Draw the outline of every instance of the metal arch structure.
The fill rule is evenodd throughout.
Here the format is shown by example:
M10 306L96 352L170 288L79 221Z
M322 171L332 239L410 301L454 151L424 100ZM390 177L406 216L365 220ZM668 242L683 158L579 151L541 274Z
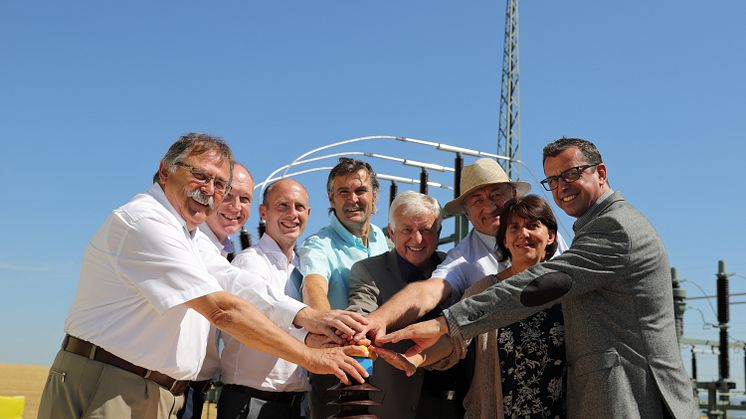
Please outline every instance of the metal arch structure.
M391 194L395 195L398 188L397 183L419 184L421 193L427 193L427 186L451 190L454 197L458 197L460 193L460 178L463 165L463 156L482 157L488 157L503 161L507 157L477 150L431 141L401 136L373 135L375 136L358 137L331 143L305 152L294 159L291 163L281 166L273 171L261 182L256 183L255 189L261 188L260 195L264 193L265 188L274 180L322 170L330 170L332 167L316 167L291 173L288 171L297 166L310 163L316 163L322 160L347 155L358 155L398 162L404 165L420 168L421 172L419 180L378 173L378 178L391 181ZM415 144L428 147L454 155L454 168L431 163L417 161L405 158L388 156L370 152L356 151L339 152L323 155L317 154L328 149L371 140L385 140ZM455 216L455 233L445 237L441 237L440 244L453 242L458 243L468 232L469 224L467 219L463 216ZM453 173L453 187L428 180L428 170ZM524 164L517 160L515 164Z
M519 42L518 19L518 0L506 0L506 13L503 56L501 84L500 110L497 149L497 154L508 157L508 159L499 161L509 177L514 180L520 180L520 172L519 165L513 165L514 161L520 161L520 94L519 71Z

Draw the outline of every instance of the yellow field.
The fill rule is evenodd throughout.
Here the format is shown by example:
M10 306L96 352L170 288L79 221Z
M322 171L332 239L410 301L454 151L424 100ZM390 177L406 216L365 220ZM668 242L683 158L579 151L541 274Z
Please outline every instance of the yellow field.
M25 402L24 419L36 419L39 401L45 383L48 371L48 366L9 364L0 364L0 396L25 396Z
M47 366L11 364L0 364L0 396L25 396L25 402L24 419L36 419L40 399L49 369ZM215 405L211 404L209 410L204 408L202 419L217 418Z

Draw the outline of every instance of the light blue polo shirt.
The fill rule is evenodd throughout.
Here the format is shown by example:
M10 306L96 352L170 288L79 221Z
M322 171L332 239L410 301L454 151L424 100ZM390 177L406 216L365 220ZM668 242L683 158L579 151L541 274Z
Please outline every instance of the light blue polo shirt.
M386 238L382 230L378 227L372 224L368 240L368 248L364 245L362 240L347 230L333 213L330 218L330 224L322 229L317 233L308 237L303 243L298 253L300 260L300 270L304 277L309 274L317 274L328 279L328 298L332 309L346 309L348 305L348 284L350 269L355 262L366 258L384 253L389 250Z

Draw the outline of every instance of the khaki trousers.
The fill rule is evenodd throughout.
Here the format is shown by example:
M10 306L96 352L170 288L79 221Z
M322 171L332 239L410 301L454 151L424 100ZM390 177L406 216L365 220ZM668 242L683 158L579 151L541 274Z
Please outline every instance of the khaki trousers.
M175 396L168 390L151 381L124 370L68 352L60 350L57 354L48 376L40 402L38 419L97 418L175 419L178 411L184 403L184 396Z

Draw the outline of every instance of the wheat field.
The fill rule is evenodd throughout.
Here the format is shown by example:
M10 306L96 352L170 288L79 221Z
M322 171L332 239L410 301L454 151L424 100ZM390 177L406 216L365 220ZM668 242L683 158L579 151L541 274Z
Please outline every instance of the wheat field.
M48 366L13 364L0 364L0 396L24 396L25 400L24 419L35 419L37 415L39 403L49 369ZM215 405L211 404L208 409L203 409L202 419L208 419L217 417Z
M49 368L47 366L12 364L0 364L0 396L25 396L25 400L24 419L32 419L36 418L41 394L44 386Z

